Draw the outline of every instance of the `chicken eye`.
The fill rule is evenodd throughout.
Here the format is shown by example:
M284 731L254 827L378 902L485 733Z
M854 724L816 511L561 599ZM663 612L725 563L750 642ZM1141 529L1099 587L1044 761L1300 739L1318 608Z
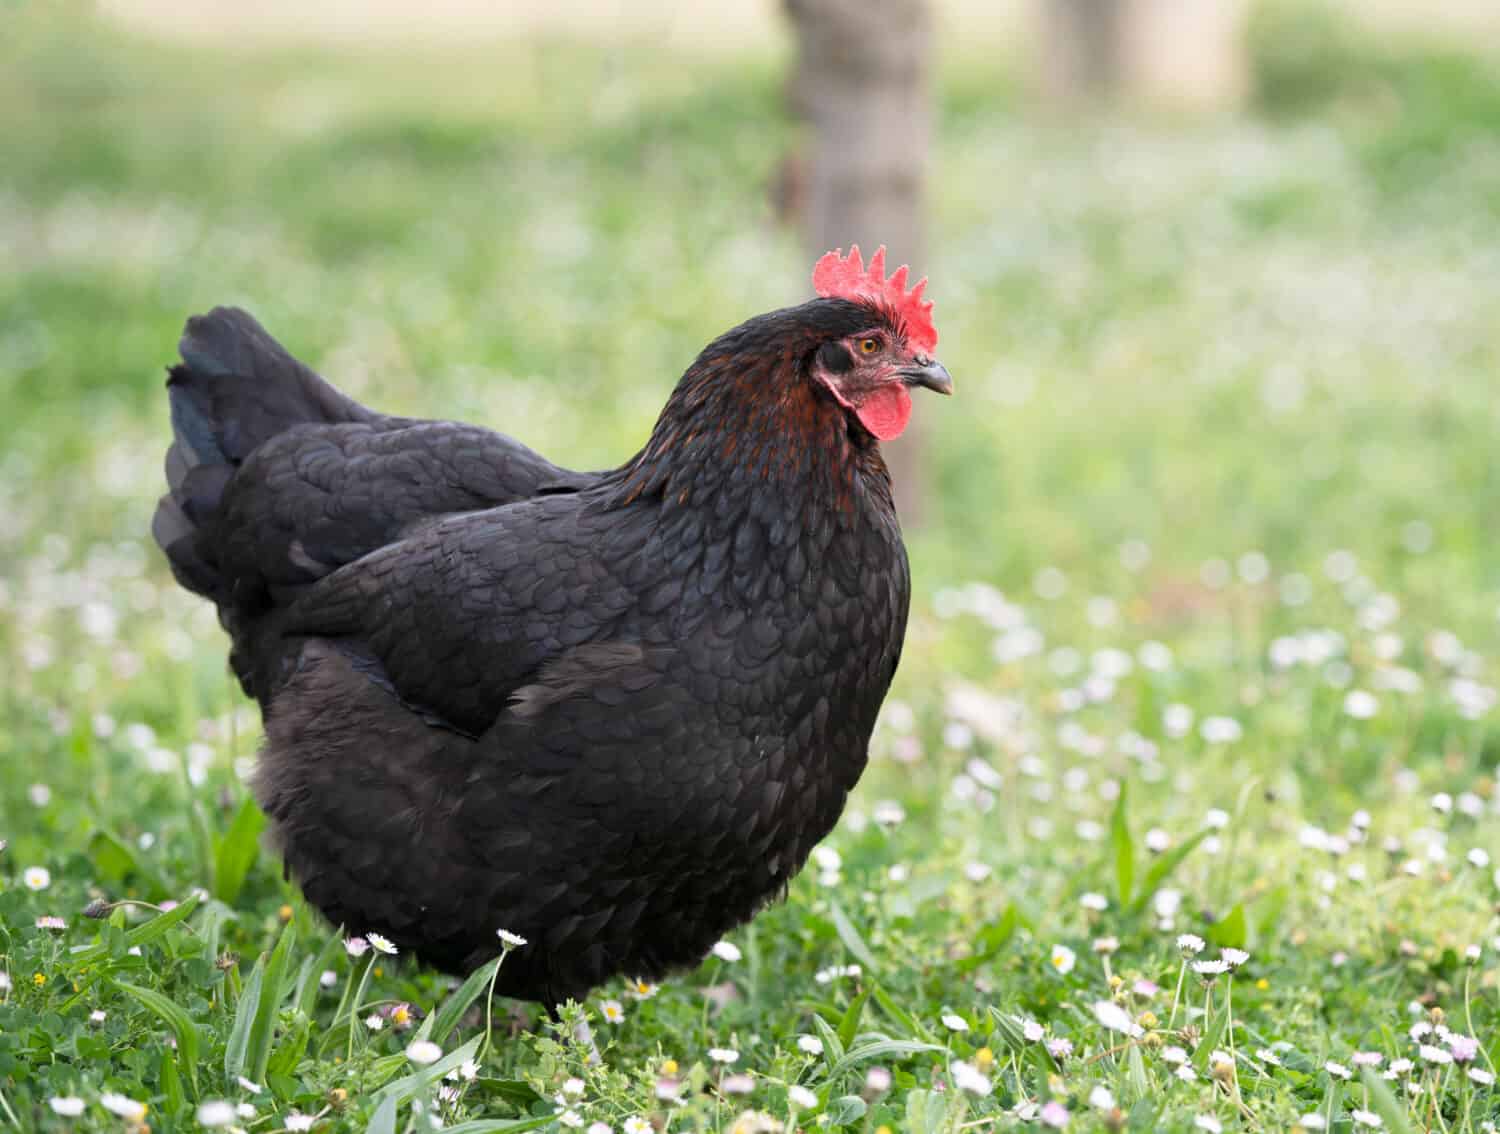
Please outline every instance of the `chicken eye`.
M861 340L858 345L861 352L866 355L875 353L879 348L879 339L868 337Z

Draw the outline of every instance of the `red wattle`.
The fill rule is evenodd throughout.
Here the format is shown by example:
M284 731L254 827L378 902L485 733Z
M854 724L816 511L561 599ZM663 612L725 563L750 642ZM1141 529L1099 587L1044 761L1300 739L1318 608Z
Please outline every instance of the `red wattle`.
M910 395L905 386L898 382L881 383L854 407L856 414L866 429L879 440L888 441L897 437L905 430L910 417L912 405Z

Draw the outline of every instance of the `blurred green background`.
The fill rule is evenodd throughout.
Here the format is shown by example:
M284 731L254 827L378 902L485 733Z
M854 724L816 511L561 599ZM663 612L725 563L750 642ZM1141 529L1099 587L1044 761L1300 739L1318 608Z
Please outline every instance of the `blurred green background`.
M79 6L11 2L0 58L0 554L14 562L48 532L80 545L144 532L166 430L160 379L184 316L223 301L247 306L293 350L360 398L388 411L472 418L515 433L561 462L593 468L621 461L645 435L675 378L704 342L743 317L805 296L808 256L770 214L767 185L795 130L782 104L786 45L749 36L744 50L614 44L554 30L497 42L167 42ZM933 465L927 526L915 539L920 587L974 578L1023 587L1043 564L1107 585L1122 541L1137 538L1191 580L1203 559L1261 549L1280 565L1342 545L1378 561L1398 552L1404 525L1427 524L1437 551L1411 585L1473 612L1492 608L1500 581L1495 378L1500 329L1500 81L1494 57L1356 22L1307 2L1257 7L1249 33L1255 96L1242 114L1053 113L1030 97L1017 55L964 46L962 12L946 13L939 42L939 120L932 166L931 290L959 400L919 404Z

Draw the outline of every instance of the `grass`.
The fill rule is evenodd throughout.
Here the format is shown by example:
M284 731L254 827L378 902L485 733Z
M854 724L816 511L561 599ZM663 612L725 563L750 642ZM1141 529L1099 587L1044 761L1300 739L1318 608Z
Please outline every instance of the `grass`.
M1336 1128L1481 1131L1500 1114L1485 1077L1499 1053L1495 691L1500 672L1500 418L1493 386L1500 359L1500 144L1492 130L1500 86L1477 62L1292 31L1260 32L1261 109L1227 121L1045 120L976 61L950 61L934 170L933 294L959 399L916 407L929 437L929 522L910 538L918 594L901 675L849 814L787 899L733 936L733 950L649 993L615 983L569 1015L590 1020L604 1058L591 1064L569 1027L513 1029L511 1007L376 952L353 958L281 878L240 780L259 725L230 687L213 614L175 589L146 535L166 434L160 377L184 315L221 301L247 304L302 357L382 409L486 420L576 467L604 467L634 450L684 363L719 329L805 294L806 258L768 218L764 185L788 140L774 60L704 61L556 42L445 54L214 53L131 42L75 11L68 24L21 7L0 50L0 599L0 839L0 1126L187 1129L218 1119L249 1129L550 1129L573 1113L621 1131L637 1115L674 1129L960 1130L1070 1120L1073 1129L1145 1130ZM1181 933L1250 957L1206 984L1178 951ZM409 1057L419 1038L444 1053L432 1066Z

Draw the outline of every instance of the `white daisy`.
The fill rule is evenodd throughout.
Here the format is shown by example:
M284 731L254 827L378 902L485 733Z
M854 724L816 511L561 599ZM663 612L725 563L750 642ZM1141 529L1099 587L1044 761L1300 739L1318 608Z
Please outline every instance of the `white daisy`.
M819 1104L818 1096L810 1089L799 1084L794 1084L788 1088L788 1102L794 1108L800 1110L812 1110L817 1108Z
M730 963L739 962L742 958L742 953L739 947L728 941L721 940L714 945L712 949L713 955L723 961Z
M196 1112L196 1118L199 1125L212 1128L228 1125L235 1121L236 1115L234 1105L226 1100L208 1100L199 1105Z
M1076 964L1076 955L1073 950L1063 944L1053 944L1049 959L1052 966L1060 975L1066 975L1073 971Z
M367 941L376 951L386 955L397 955L398 947L387 938L377 933L370 932L366 934Z
M949 1068L954 1085L961 1090L980 1097L987 1097L993 1092L993 1085L990 1079L973 1065L963 1061L954 1061Z
M519 935L504 929L498 929L496 933L506 952L512 949L522 947L528 944L527 939Z
M434 1063L442 1057L442 1051L438 1044L425 1040L419 1040L412 1043L406 1050L407 1057L411 1062L424 1066Z
M51 883L51 876L47 868L39 866L33 866L25 869L22 876L23 882L27 889L37 892L47 889Z
M111 1112L131 1122L140 1122L144 1117L147 1111L146 1104L119 1094L106 1092L99 1097L100 1105Z
M60 1116L70 1118L77 1117L82 1114L85 1108L84 1100L75 1096L59 1096L48 1099L50 1108Z

